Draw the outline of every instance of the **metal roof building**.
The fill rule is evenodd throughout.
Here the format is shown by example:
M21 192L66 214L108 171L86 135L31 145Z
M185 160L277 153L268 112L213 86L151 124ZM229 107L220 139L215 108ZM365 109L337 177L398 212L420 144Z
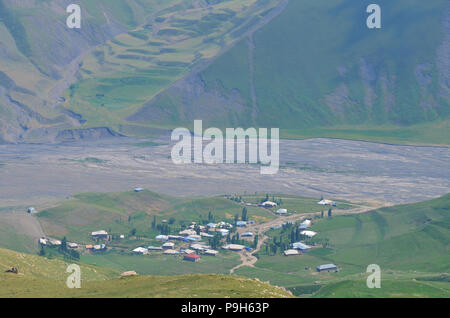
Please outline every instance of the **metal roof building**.
M309 246L305 244L300 242L295 242L297 243L293 243L292 246L294 249L301 250L303 252L305 252L311 249L311 246Z
M283 215L283 214L287 214L287 209L278 209L276 212L276 214Z
M326 271L331 272L331 271L336 272L338 271L337 266L334 264L324 264L326 265L321 265L316 268L318 272Z
M185 255L184 256L184 260L192 261L195 262L199 260L200 258L200 256L196 254L187 254Z

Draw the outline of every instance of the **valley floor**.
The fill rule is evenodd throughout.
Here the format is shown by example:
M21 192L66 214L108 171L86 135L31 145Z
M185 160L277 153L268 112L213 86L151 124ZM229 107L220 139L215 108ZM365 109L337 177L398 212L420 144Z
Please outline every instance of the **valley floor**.
M394 204L421 201L448 193L450 188L450 147L399 146L357 141L326 139L294 140L280 140L280 170L275 176L260 175L260 167L256 165L174 165L170 158L171 149L170 136L151 143L142 143L126 138L119 138L110 142L49 145L40 144L0 145L0 207L43 204L56 201L80 192L113 192L129 190L139 186L160 193L185 196L196 196L215 195L227 193L264 192L294 194L313 197L327 196L365 202L370 201Z

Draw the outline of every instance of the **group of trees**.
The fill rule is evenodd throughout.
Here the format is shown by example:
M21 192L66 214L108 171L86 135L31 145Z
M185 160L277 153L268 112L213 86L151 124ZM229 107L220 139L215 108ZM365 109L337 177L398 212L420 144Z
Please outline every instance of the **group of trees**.
M330 208L327 213L327 215L329 218L332 217L332 209ZM324 211L321 211L321 218L324 218Z

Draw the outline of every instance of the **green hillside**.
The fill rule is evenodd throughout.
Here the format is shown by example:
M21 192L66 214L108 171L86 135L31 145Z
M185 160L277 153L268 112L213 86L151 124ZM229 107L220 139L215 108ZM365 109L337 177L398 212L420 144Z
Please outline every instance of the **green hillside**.
M222 127L229 125L280 127L283 136L289 138L303 138L321 136L405 143L410 142L448 144L449 123L450 106L448 78L448 55L445 50L449 37L450 6L443 0L428 2L417 0L379 1L382 11L382 30L369 30L366 26L366 6L372 2L343 0L322 1L290 0L286 9L269 23L240 42L232 49L221 56L194 78L187 79L147 105L132 119L142 123L151 123L150 114L164 107L183 104L185 108L172 110L171 114L157 120L172 123L182 122L187 125L195 118ZM217 95L227 106L224 111L216 108ZM202 113L207 106L214 115ZM192 89L201 90L200 94L192 96Z
M164 276L139 276L120 279L119 272L99 267L95 267L81 264L82 285L80 289L70 289L66 287L66 280L69 274L65 273L68 263L56 259L52 259L0 249L0 297L81 297L85 298L100 297L229 297L251 298L256 297L293 297L288 292L265 283L245 278L221 275L193 275L162 277ZM19 269L19 274L4 273L4 270L11 268L13 265Z
M450 256L448 252L450 244L450 194L440 198L419 203L385 208L358 215L336 216L331 218L315 219L311 229L320 233L309 242L313 244L328 241L328 247L315 249L304 255L289 257L282 256L280 252L267 254L264 247L258 254L259 258L255 268L244 268L237 270L238 274L269 281L274 284L287 287L297 294L312 294L316 296L343 297L402 297L407 296L450 297L450 284L445 277L450 271ZM369 264L378 264L382 271L382 286L381 290L369 289L365 286L366 269ZM268 231L270 242L274 237L278 242L289 240L290 231L283 232L282 229ZM317 265L335 263L339 269L339 273L317 273L315 269Z
M240 38L239 31L242 27L252 27L260 20L251 18L277 5L277 0L222 0L218 1L196 0L153 0L149 1L123 0L79 1L82 11L82 24L79 30L68 29L65 22L67 17L65 4L55 0L24 3L20 1L14 0L0 3L0 48L4 51L0 56L0 87L2 95L0 102L0 140L11 141L63 141L66 131L76 129L73 135L88 138L99 128L107 127L128 135L148 136L156 133L154 126L138 125L124 120L146 102L190 71L192 67L216 56L224 49L229 47ZM91 128L82 134L79 129Z
M222 127L247 126L280 127L282 138L335 137L401 143L423 143L448 144L450 105L448 79L448 58L450 7L445 0L426 2L415 0L379 1L382 11L382 29L370 30L365 26L367 1L334 0L326 1L249 0L187 1L183 0L157 1L118 0L80 1L83 15L83 27L78 31L67 29L64 22L67 16L62 4L53 0L36 3L11 0L0 4L0 46L5 54L0 54L0 85L3 97L0 101L0 141L64 141L68 139L102 138L114 135L113 131L131 136L150 137L180 125L191 126L194 119L203 119L207 124Z
M81 243L91 243L90 233L102 229L116 235L129 234L132 229L136 230L135 236L139 239L153 239L156 235L161 234L159 230L150 227L154 219L158 225L165 221L174 220L169 226L173 234L177 233L181 227L185 227L193 222L199 222L203 220L208 220L209 214L213 218L209 221L233 220L236 214L242 214L242 205L223 197L200 198L186 199L161 195L147 190L139 193L131 191L116 193L88 193L75 195L72 199L65 200L51 208L45 209L37 214L46 234L53 237L60 238L66 236L68 240L72 240ZM248 207L248 217L260 223L271 219L275 216L266 209L255 207ZM139 244L134 241L130 244Z

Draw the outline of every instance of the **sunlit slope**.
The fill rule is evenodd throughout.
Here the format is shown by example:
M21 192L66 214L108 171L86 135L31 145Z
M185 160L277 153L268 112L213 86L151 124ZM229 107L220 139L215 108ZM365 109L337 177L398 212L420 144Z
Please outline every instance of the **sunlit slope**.
M139 276L120 279L119 273L108 269L80 264L82 281L81 289L72 290L66 287L66 280L69 274L66 270L68 263L55 259L49 259L33 255L13 252L8 250L0 249L0 297L109 297L244 297L292 297L290 293L265 283L245 278L221 275L189 275L165 277L159 276ZM4 273L4 270L14 267L19 268L19 274Z
M154 122L150 114L168 106L173 112L157 120L165 122L188 122L194 119L203 119L210 124L219 126L232 125L281 127L284 137L307 137L322 136L403 142L449 143L448 139L439 137L448 132L448 121L441 123L450 115L449 60L448 49L450 41L450 7L446 1L423 2L419 0L379 1L382 11L382 29L370 31L366 26L366 7L371 2L346 0L316 1L290 1L286 9L278 16L216 60L205 70L177 85L145 107L132 119L140 123ZM195 95L190 92L195 89L202 93ZM214 115L203 112L208 107ZM218 99L225 107L217 107ZM433 123L423 127L418 124ZM184 105L176 110L175 105Z

